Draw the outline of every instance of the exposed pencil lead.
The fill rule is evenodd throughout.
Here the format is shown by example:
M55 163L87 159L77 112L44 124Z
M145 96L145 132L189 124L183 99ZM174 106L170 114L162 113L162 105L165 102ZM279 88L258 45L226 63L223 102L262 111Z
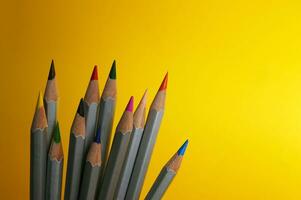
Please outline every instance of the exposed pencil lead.
M51 80L55 78L56 72L55 74L54 60L52 59L50 68L48 76L48 80Z
M80 116L84 117L84 101L82 97L78 106L77 112Z
M167 88L168 76L168 72L167 72L163 80L159 89L159 91L164 90L168 89Z
M90 81L91 80L98 80L98 69L97 65L95 65L92 73Z
M99 144L101 141L101 128L98 128L96 134L94 141L95 142Z
M116 61L114 60L110 71L109 76L110 79L114 79L115 81L116 77Z
M183 156L185 152L188 145L188 138L184 143L179 149L177 153L179 154L177 155Z
M43 95L41 91L39 91L38 101L37 102L36 109L38 109L42 107L43 107Z
M53 139L55 143L60 143L61 140L60 133L59 123L57 122L53 135Z
M134 102L134 98L132 95L126 107L126 111L133 112Z

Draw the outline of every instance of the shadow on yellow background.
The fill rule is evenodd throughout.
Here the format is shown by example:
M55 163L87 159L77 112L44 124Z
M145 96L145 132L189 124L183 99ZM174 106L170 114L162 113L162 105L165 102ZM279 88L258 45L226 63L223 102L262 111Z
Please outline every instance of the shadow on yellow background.
M16 1L2 2L0 16L1 25L0 110L1 115L0 154L1 159L0 170L0 199L29 199L29 132L39 89L44 90L51 58L55 59L60 96L59 115L64 151L66 156L70 128L79 99L83 96L94 64L100 66L100 89L103 87L113 59L117 59L118 100L115 126L130 95L134 95L138 101L145 89L149 89L149 105L166 71L169 71L169 82L165 114L145 183L142 195L144 197L162 166L187 138L191 141L179 172L164 199L243 200L265 199L278 200L294 200L301 199L301 41L301 18L299 1L224 1L220 0L206 1L144 1L132 0L128 1L100 0L76 1Z

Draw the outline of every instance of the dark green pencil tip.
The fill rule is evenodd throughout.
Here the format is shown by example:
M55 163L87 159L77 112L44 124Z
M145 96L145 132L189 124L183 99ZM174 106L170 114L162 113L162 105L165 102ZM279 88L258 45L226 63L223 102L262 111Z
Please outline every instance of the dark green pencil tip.
M77 112L80 116L84 117L84 101L82 97L78 106Z
M53 139L55 143L60 143L61 140L60 135L59 123L57 122L53 135Z
M116 61L114 60L110 71L109 76L110 79L114 79L115 81L116 77Z
M55 78L56 72L55 74L54 60L52 60L49 73L48 78L48 80L51 80Z

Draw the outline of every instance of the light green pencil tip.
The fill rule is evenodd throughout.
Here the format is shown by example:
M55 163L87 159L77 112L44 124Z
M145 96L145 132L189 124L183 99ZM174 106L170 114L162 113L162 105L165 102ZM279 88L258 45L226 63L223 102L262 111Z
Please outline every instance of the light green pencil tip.
M59 123L57 122L53 135L53 139L55 143L60 143L61 140L60 133Z

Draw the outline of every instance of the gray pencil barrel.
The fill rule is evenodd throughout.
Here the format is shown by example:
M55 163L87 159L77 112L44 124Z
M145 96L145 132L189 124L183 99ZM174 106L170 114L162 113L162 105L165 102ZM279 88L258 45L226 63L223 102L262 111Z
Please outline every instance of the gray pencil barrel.
M98 179L100 172L100 166L94 166L94 168L88 160L85 165L84 173L83 174L83 178L80 191L79 200L94 200L95 198L98 181Z
M98 104L94 103L91 103L89 106L85 101L85 111L86 129L86 136L84 149L85 155L86 155L91 144L92 143L95 136L96 126L97 110Z
M57 102L53 101L46 101L46 100L44 101L45 109L47 117L48 128L47 133L47 142L46 140L47 146L47 150L49 149L51 141L53 135L53 131L55 127L57 119Z
M124 161L125 153L126 153L130 137L130 132L123 134L119 132L117 133L116 133L113 141L112 148L110 154L105 171L103 181L101 185L100 192L98 199L101 200L109 200L113 199L115 190L117 185L122 166Z
M30 181L30 199L33 200L41 200L45 199L45 191L46 169L47 154L46 147L46 135L45 130L37 129L32 133L31 134L31 155L30 176L31 174Z
M145 200L160 200L163 196L165 192L175 176L176 173L172 170L171 170L166 167L164 167L161 171L159 175L156 179L146 197L145 196Z
M141 139L143 131L143 128L135 128L134 126L132 133L130 137L130 140L124 162L122 168L117 187L115 191L115 195L114 199L120 200L124 200L128 186L132 172L137 153Z
M104 167L107 160L108 155L112 129L114 116L115 112L115 107L116 101L111 99L107 99L105 100L101 98L99 106L98 115L98 127L100 128L101 136L101 154L102 164Z
M69 150L68 156L67 173L66 177L65 194L64 199L67 200L77 200L80 187L81 175L84 156L84 142L85 142L84 138L80 137L81 136L75 137L74 133L70 135Z
M148 117L143 134L141 141L136 158L136 159L131 177L127 191L126 198L124 199L129 200L138 200L140 195L143 184L148 167L153 149L156 139L161 122L163 115L163 111L150 110Z
M48 155L47 170L47 175L46 194L46 200L60 200L61 198L61 194L62 178L63 160L63 159L59 161L55 160L51 160L49 156Z

